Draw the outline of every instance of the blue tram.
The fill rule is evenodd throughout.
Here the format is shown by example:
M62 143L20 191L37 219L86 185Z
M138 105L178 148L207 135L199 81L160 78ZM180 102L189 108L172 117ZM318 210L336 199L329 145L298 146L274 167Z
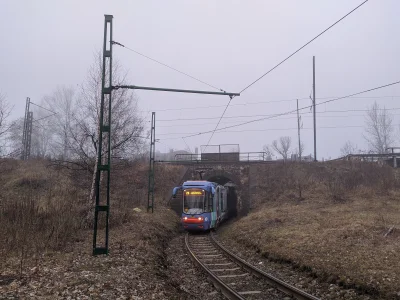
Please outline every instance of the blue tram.
M183 208L181 221L184 229L190 231L205 231L217 228L222 221L227 218L227 200L228 188L225 187L213 182L205 181L185 181L182 186L176 187L173 190L173 197L176 198L178 191L182 190L182 200Z

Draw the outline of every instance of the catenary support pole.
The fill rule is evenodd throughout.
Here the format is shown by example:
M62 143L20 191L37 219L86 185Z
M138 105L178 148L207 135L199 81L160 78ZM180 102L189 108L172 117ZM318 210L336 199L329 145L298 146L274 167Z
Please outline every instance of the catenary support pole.
M93 235L93 255L108 254L109 221L110 203L110 178L111 156L111 108L112 76L112 23L113 15L105 15L104 32L102 66L102 79L101 96L99 122L99 131L97 155L97 161L95 183L95 195L96 199L95 206L94 234ZM99 246L99 224L100 220L104 225L100 227L105 229L104 236L104 240L102 240L102 245ZM106 65L108 71L106 73ZM106 172L105 176L102 175Z
M313 56L313 114L314 132L314 161L317 161L316 144L316 94L315 89L316 91L315 80L315 56Z
M26 99L25 117L24 118L23 131L22 146L22 150L21 159L23 160L27 160L29 155L28 155L27 151L28 137L28 123L30 108L30 99L28 96Z
M301 141L300 132L300 118L299 113L298 98L297 100L297 118L298 134L298 145L299 161L301 161L302 157Z
M148 190L148 194L147 211L149 212L151 208L151 212L153 213L154 209L154 187L155 183L154 179L155 167L155 140L156 142L155 135L155 112L152 112L151 129L150 150L149 172Z
M112 36L112 15L105 15L103 50L102 81L101 98L99 122L99 137L97 158L95 177L95 190L96 198L94 226L93 245L93 255L108 254L108 239L109 227L108 223L110 208L110 177L111 155L111 94L112 90L123 89L135 89L155 91L202 94L231 96L240 96L240 93L219 92L181 89L175 89L137 86L133 85L122 85L112 86L112 47L113 43ZM99 220L105 220L105 237L104 246L98 246L98 224ZM102 184L103 172L107 172L107 182ZM99 219L99 212L105 212L105 218ZM153 160L155 155L155 146L154 144L151 153ZM106 186L106 193L101 193L100 188ZM109 75L109 84L106 86L106 75ZM108 60L108 73L105 72L106 68L106 60ZM154 196L153 194L151 207L153 212ZM107 201L101 201L100 196L105 197ZM109 151L103 151L103 142L105 147ZM108 135L108 139L103 139L103 135ZM153 189L154 187L154 171L153 173ZM108 141L107 145L103 141ZM154 125L155 123L155 114L154 116ZM155 143L155 136L153 142ZM108 112L107 110L108 103Z

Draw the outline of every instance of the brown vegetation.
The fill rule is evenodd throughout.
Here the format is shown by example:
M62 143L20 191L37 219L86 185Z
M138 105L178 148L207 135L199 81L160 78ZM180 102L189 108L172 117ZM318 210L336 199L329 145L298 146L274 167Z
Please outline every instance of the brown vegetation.
M259 166L258 172L263 180L257 187L257 202L253 204L253 212L239 221L232 224L225 232L225 238L233 239L236 243L244 243L273 260L284 261L311 272L321 280L355 288L361 291L377 295L381 298L399 297L400 275L400 255L398 251L400 244L400 203L399 180L395 170L386 166L379 166L373 163L349 162L330 162L332 163L269 165Z
M55 164L51 161L39 160L23 161L2 159L0 163L2 171L0 175L1 188L0 193L0 235L2 239L0 246L0 254L5 263L10 262L14 265L13 272L22 278L27 271L26 260L33 261L39 266L45 254L52 251L69 252L74 247L75 243L81 241L84 233L87 237L93 226L93 218L90 212L92 205L89 201L90 186L92 178L91 174L86 170L74 170L65 165ZM110 225L112 230L120 225L133 222L132 209L139 206L144 212L147 204L148 164L140 162L120 161L113 163L111 186L111 202ZM155 207L161 209L165 203L165 195L179 175L178 167L168 166L157 166L156 170ZM87 247L87 253L91 252L91 247ZM1 265L0 272L3 272L4 265Z

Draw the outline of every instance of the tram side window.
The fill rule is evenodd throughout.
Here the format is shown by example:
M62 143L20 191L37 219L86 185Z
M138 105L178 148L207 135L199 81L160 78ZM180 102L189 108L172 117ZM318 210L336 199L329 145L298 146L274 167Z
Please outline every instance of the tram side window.
M223 198L224 200L223 195L223 191L221 190L220 197L221 209L222 213L224 210L224 203Z
M213 206L212 195L211 193L207 193L205 199L205 207L204 207L206 212L212 212L213 210Z

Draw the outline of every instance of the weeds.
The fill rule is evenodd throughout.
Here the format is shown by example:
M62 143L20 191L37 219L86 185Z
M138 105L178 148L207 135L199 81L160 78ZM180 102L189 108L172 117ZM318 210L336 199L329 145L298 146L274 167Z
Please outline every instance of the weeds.
M257 204L265 202L276 201L283 196L288 199L292 199L305 200L309 194L316 190L320 190L328 195L330 199L336 202L342 202L349 198L349 194L359 191L374 191L374 193L387 194L392 190L398 187L400 182L395 170L389 166L368 162L358 162L336 161L338 162L311 163L287 162L283 164L267 165L262 165L256 166L257 179L256 186L259 193L257 199L264 199ZM292 193L297 194L296 198L289 195Z

